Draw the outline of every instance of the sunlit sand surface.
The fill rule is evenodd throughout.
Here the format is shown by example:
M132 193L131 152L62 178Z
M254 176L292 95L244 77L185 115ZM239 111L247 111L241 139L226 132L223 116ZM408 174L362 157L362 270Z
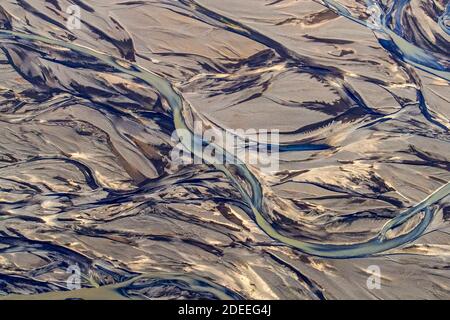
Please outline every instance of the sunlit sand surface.
M389 1L199 0L97 1L80 0L24 1L8 0L0 5L0 299L450 299L450 183L449 5L443 1ZM214 164L215 154L200 164L175 163L171 156L174 130L181 135L186 149L201 141L194 128L195 122L215 131L258 129L279 130L279 168L267 171L247 161L231 164ZM80 26L72 25L67 9L74 4L80 11ZM373 289L368 283L374 265L380 270L380 287ZM78 281L73 282L72 268L79 270Z

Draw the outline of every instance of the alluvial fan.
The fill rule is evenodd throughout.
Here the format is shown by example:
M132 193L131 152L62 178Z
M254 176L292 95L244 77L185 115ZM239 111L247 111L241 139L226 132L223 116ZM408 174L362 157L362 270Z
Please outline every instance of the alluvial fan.
M450 298L450 81L450 7L447 1L433 0L150 0L138 1L116 0L5 0L0 5L0 298L167 299L373 299ZM223 145L207 134L231 134L237 145ZM266 168L254 160L265 147L272 166ZM277 143L258 141L263 131L276 132ZM247 151L249 156L237 159L235 149ZM175 160L177 147L184 155Z

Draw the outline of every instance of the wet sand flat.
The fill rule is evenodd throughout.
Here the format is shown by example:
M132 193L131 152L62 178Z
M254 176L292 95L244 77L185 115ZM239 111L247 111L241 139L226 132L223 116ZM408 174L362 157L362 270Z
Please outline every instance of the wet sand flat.
M17 299L450 299L450 185L449 4L443 1L405 1L183 0L114 1L98 0L7 0L0 5L0 298ZM277 142L255 144L278 150L269 169L246 158L233 163L216 162L218 158L234 159L234 147L218 147L217 140L207 140L205 132L233 133L240 150L250 150L255 143L241 132L277 132ZM179 146L201 162L175 161L174 152ZM217 147L211 155L205 151Z

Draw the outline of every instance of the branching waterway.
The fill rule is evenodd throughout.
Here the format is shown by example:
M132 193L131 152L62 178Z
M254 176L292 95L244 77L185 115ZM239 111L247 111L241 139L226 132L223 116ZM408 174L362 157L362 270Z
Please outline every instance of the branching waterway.
M280 298L299 299L444 297L448 294L449 218L449 56L448 3L436 1L341 2L289 1L123 1L48 1L12 1L0 5L0 117L1 125L0 182L0 293L7 298L150 298L205 298L209 299ZM236 159L231 151L203 138L193 127L196 122L218 131L255 128L280 130L278 170L267 172L244 160ZM185 149L204 160L202 164L173 163L174 131ZM374 293L366 285L368 266L379 266L386 289ZM68 28L66 9L73 4L80 8L81 28ZM79 290L69 291L67 285L71 267L79 268ZM426 275L425 291L415 286ZM212 144L215 154L204 153ZM221 164L218 158L237 161Z

